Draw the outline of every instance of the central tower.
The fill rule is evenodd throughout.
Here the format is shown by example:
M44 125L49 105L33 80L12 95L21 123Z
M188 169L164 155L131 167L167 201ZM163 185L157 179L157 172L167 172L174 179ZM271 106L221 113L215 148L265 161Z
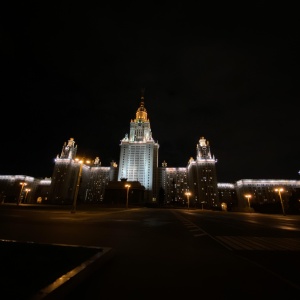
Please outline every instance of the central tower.
M124 138L121 141L120 148L120 157L119 164L118 181L125 178L129 181L139 181L145 188L145 196L144 200L147 202L155 202L157 194L157 183L158 161L158 151L159 147L158 143L153 140L151 131L150 122L147 116L147 111L144 105L144 96L142 92L140 105L136 112L136 118L130 121L130 135L126 134Z

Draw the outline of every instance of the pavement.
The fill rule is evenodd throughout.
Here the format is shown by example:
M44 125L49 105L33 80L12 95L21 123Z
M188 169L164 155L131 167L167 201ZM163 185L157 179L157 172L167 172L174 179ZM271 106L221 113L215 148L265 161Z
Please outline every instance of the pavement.
M30 242L22 242L14 240L6 240L0 239L0 263L2 272L0 272L0 286L1 294L6 295L6 300L20 300L24 299L37 300L47 299L48 300L65 298L73 289L81 284L115 255L114 249L107 247L94 247L78 245L52 244L45 244ZM22 204L16 207L16 203L2 203L0 207L7 209L32 209L36 208L64 210L68 207L71 211L71 206L53 205L32 205ZM78 209L91 210L99 209L99 205L80 205Z
M142 231L132 235L121 236L123 240L108 244L113 248L95 247L86 247L70 245L24 243L20 244L16 241L1 241L0 245L1 257L0 288L1 292L6 294L5 300L16 299L44 300L61 299L67 300L82 299L96 300L103 299L128 299L133 300L162 298L171 299L191 299L198 297L213 299L236 299L241 298L245 300L273 298L298 299L295 295L299 295L299 286L293 286L269 270L273 268L273 264L267 268L263 267L265 260L274 256L269 263L280 262L289 267L288 273L296 274L299 264L298 252L285 254L278 253L273 251L266 253L251 251L251 253L238 254L226 250L222 245L218 244L208 235L204 235L201 239L191 239L190 234L182 234L184 239L177 240L179 235L187 230L188 223L186 219L178 216L178 220L184 223L176 225L177 231L162 230L162 226L157 226L157 220L153 222L153 212L149 212L147 219L151 223L143 228L147 234ZM263 260L262 264L257 264L248 259L249 255L258 256L253 261ZM161 220L165 221L169 219L164 216ZM166 222L165 227L171 226Z
M90 247L73 245L53 244L43 244L28 242L20 242L12 240L0 240L1 260L1 264L0 287L1 293L6 295L6 299L30 299L34 300L49 299L60 299L68 294L73 288L81 283L106 262L113 257L114 253L113 249L106 247Z

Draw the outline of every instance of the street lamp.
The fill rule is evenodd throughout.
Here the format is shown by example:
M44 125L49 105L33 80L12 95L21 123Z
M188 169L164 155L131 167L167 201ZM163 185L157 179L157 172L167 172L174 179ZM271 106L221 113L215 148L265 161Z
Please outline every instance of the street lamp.
M281 204L283 215L285 215L284 205L283 202L281 194L282 191L283 193L284 189L282 188L276 188L275 191L278 192Z
M74 159L79 163L79 171L77 179L76 187L74 196L73 203L71 211L71 213L75 213L76 212L77 200L79 190L80 182L82 174L82 169L84 161L77 158L78 159ZM88 164L91 162L88 160L85 162Z
M28 202L27 201L27 195L29 191L30 193L31 189L27 188L25 189L26 195L25 193L24 203Z
M189 208L189 198L191 194L192 193L188 191L188 192L185 193L185 195L187 196L188 210Z
M20 182L21 188L17 203L17 205L19 205L21 201L22 192L24 188L25 185L26 187L27 183L25 182Z
M125 187L126 189L127 187L127 191L126 204L126 209L128 209L128 202L129 190L131 186L130 184L126 184Z
M252 196L253 195L247 194L243 195L247 198L248 202L249 209L250 207L251 209L250 203L250 199Z

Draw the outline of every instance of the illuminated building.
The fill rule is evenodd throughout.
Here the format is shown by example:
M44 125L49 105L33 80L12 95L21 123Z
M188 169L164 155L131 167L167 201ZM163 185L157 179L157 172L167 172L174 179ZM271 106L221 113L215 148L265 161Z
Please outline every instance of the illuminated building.
M217 161L211 153L209 142L203 137L201 137L196 147L196 161L191 157L188 163L187 169L189 190L191 191L193 196L190 198L194 200L195 206L200 207L200 204L207 208L216 208L220 207L218 192L217 182L216 169L215 165Z
M126 134L124 138L121 140L120 149L120 155L118 176L118 180L125 179L129 181L139 181L145 188L145 202L156 202L157 194L157 181L158 159L158 153L159 145L153 139L149 120L147 116L147 111L144 105L144 97L142 94L140 105L136 112L136 118L130 122L130 135Z
M20 203L24 203L25 198L26 194L26 190L24 188L20 195L20 183L26 183L26 187L31 190L27 196L26 201L27 204L43 203L47 203L49 196L49 190L51 183L51 178L38 179L30 176L22 175L0 175L0 203L17 203L19 197L20 199Z
M238 199L238 205L237 210L242 211L246 208L248 204L246 199L245 194L251 195L251 206L255 211L264 212L268 211L271 212L281 212L280 201L276 189L281 188L285 191L281 193L285 209L291 212L300 212L300 180L258 180L244 179L238 181L234 184Z
M80 163L76 160L77 146L74 139L70 137L68 143L64 143L62 150L61 155L56 157L50 189L50 201L54 204L71 204L73 201L75 193L77 180L79 175L80 167ZM80 177L78 199L83 203L100 203L103 199L105 188L109 181L116 180L117 171L117 164L113 161L110 167L102 167L99 157L97 157L89 163L91 164L83 163L82 168L82 173Z
M238 205L238 201L235 188L235 185L231 183L218 183L218 186L219 202L221 205L221 209L225 211L231 211L235 209Z
M78 174L79 168L76 168L75 164L75 160L77 151L77 147L73 138L70 138L67 144L65 142L62 148L61 155L57 155L52 175L50 194L51 203L60 204L67 204L72 203L72 198L73 200L76 185L76 181Z
M196 160L190 158L187 167L173 168L168 168L166 162L164 161L161 168L159 168L159 182L160 186L164 191L164 203L180 206L186 206L186 192L190 192L190 207L199 207L211 209L220 209L217 178L215 165L217 161L211 153L209 142L202 136L196 146Z
M166 162L164 161L159 169L159 187L161 188L161 192L159 198L160 204L180 206L185 206L186 198L185 193L188 189L187 176L187 168L168 168Z
M232 183L218 183L216 172L216 158L212 155L209 142L202 136L196 145L196 158L191 157L187 162L187 166L170 168L165 161L158 168L158 156L159 144L153 140L150 124L144 104L143 94L135 118L130 123L130 132L121 140L119 166L113 160L109 166L102 166L99 156L87 163L80 164L76 159L77 153L77 146L74 139L70 138L67 143L63 144L61 154L56 156L52 177L43 180L21 175L0 175L0 203L16 203L19 196L21 203L26 196L26 191L20 191L20 182L26 182L31 191L28 195L26 203L72 204L79 181L78 202L83 203L117 203L121 205L126 197L125 181L131 184L129 199L134 205L149 203L161 206L170 206L187 207L187 192L191 193L189 197L189 204L191 208L217 209L235 211L247 211L249 204L245 195L251 195L251 208L258 212L270 211L281 212L279 195L274 189L283 188L282 201L287 212L300 213L300 181L294 180L255 180L245 179ZM120 199L116 200L118 194Z

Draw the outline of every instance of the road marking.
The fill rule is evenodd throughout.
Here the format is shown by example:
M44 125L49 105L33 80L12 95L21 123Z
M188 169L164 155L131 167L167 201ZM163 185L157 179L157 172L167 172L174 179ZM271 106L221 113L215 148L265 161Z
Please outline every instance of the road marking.
M192 235L195 237L199 237L207 235L207 233L205 232L199 227L193 223L181 216L174 212L173 212L178 219L184 224L184 226L188 228L190 232L200 232L202 233Z
M196 229L190 229L189 231L198 231L202 232L198 234L194 234L194 237L208 236L215 240L229 250L244 250L253 251L257 250L264 251L300 251L300 238L281 238L269 237L247 236L213 236L206 232L205 231L177 213L173 212L178 219L187 227Z
M236 236L216 236L216 239L229 247L233 250L246 250L275 251L300 251L300 238L280 238L268 237Z

